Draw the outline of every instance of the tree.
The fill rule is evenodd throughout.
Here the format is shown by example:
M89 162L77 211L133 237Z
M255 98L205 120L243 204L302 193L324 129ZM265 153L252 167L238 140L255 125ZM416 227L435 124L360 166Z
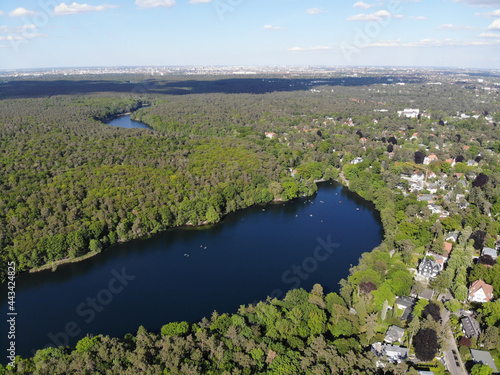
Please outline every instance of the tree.
M489 181L489 177L483 173L480 173L473 182L472 185L472 187L476 187L483 188Z
M483 248L485 239L486 237L486 232L481 230L477 230L471 234L470 239L474 240L474 247L476 250L480 250Z
M220 219L220 215L215 209L213 206L210 206L207 212L206 217L208 223L210 224L217 223Z
M414 160L416 164L422 164L424 162L425 156L421 151L416 151L414 155Z
M423 361L432 361L436 355L438 351L438 345L437 334L435 330L429 329L423 329L418 332L415 336L413 341L414 345L415 353L418 358Z
M424 309L429 303L430 302L424 299L419 299L415 305L413 311L413 315L416 317L420 318Z
M487 365L480 364L476 364L472 367L471 371L471 375L489 375L493 374L493 370Z
M441 315L439 306L434 303L435 302L431 302L425 306L422 312L422 316L424 319L430 316L432 317L434 321L438 322L441 321Z

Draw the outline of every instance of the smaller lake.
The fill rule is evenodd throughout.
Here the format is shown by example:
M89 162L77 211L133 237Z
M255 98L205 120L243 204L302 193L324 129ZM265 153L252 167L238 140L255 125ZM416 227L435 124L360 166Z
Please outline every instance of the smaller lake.
M129 115L124 115L116 118L115 118L105 124L117 127L132 129L133 128L137 128L153 130L152 128L145 124L137 121L132 120Z

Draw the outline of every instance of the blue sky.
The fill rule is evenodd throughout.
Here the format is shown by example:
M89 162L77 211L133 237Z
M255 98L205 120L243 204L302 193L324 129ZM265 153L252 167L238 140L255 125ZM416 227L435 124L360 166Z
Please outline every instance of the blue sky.
M486 68L500 69L500 0L292 0L86 0L82 1L38 0L0 1L0 69L100 66L183 65L238 65L425 66Z

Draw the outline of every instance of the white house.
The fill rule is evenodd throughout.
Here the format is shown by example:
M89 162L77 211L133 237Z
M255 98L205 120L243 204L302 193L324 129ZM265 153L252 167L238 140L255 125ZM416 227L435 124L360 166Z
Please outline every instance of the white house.
M386 332L385 338L384 341L391 344L395 342L402 342L405 333L404 329L394 325L393 325L389 327L389 328Z
M482 250L482 255L488 255L492 257L495 261L497 259L498 255L496 250L492 248L486 247L485 246Z
M482 280L477 280L472 283L469 289L469 301L482 303L489 302L493 299L493 288L491 285L487 284Z
M378 357L386 357L390 362L395 363L399 363L406 360L409 354L409 350L410 349L394 345L384 344L380 342L375 342L377 343L372 344L372 352Z
M428 279L431 278L436 277L442 269L440 264L433 260L432 259L424 258L420 264L418 268L418 274Z
M418 118L420 111L419 109L404 109L403 111L399 111L397 112L400 117L403 116L407 117L408 118Z

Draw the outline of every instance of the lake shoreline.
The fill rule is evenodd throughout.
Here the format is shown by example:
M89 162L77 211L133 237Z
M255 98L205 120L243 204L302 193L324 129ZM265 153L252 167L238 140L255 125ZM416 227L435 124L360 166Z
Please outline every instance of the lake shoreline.
M37 273L49 270L56 272L58 267L70 264L78 263L94 257L107 251L113 247L114 244L98 252L90 252L76 258L67 258L47 263L39 267L30 269L19 273L20 274L28 273L31 274ZM207 229L214 225L220 223L227 214L226 214L216 223L209 223L204 221L199 224L195 225L189 222L182 225L170 227L164 230L153 233L153 231L142 236L125 241L118 240L115 244L123 244L133 240L144 239L152 235L174 229L182 229L180 228L199 230ZM334 179L326 180L324 178L313 181L316 183L324 183L329 181L333 181L344 187L347 187L339 181ZM280 198L276 199L261 205L278 204L285 202ZM254 206L259 205L254 203L254 205L243 208L237 211L241 211ZM315 193L308 195L312 197ZM301 196L304 197L309 197L307 196Z

